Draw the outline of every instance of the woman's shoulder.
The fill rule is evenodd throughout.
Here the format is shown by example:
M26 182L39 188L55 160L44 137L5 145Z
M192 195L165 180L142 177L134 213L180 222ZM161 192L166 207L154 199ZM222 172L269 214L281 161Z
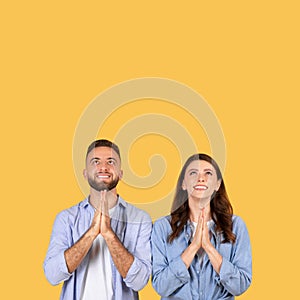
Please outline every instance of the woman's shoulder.
M239 224L243 224L241 223L245 224L244 220L242 219L243 218L237 215L232 215L232 219L233 223Z
M232 217L233 225L233 232L243 231L245 230L247 231L246 223L245 222L242 218L243 217L241 217L237 215L233 215Z
M159 224L163 223L162 224L167 222L169 223L171 219L171 216L170 215L166 215L166 216L159 217L159 218L155 220L154 225L155 223Z
M170 224L171 216L169 215L165 216L159 218L154 222L153 226L154 230L169 230L171 228Z

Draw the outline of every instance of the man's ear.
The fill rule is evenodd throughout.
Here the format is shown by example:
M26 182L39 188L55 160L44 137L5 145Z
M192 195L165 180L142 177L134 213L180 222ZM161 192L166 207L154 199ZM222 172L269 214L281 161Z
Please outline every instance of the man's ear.
M83 175L86 180L87 178L87 170L85 168L83 171Z
M119 177L120 181L123 177L123 170L120 170Z

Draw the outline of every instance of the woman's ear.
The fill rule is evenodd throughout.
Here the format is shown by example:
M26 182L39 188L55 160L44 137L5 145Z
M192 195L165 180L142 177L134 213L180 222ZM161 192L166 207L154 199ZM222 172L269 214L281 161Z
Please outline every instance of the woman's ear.
M218 191L222 182L222 179L219 179L217 182L216 192L217 191Z
M184 181L182 183L182 189L184 190L188 189L187 188Z

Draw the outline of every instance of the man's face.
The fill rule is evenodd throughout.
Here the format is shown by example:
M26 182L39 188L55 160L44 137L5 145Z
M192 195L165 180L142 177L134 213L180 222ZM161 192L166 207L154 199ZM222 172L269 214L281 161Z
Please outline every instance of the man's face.
M121 164L120 159L116 152L112 148L108 147L96 147L89 153L86 159L86 168L84 171L84 175L85 179L87 179L90 186L97 191L106 190L113 190L117 186L118 182L122 177L123 173L121 169Z

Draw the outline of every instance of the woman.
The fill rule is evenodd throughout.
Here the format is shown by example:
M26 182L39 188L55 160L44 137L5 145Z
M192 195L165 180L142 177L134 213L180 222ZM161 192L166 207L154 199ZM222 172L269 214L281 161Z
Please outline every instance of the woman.
M216 162L209 156L205 154L195 154L188 159L182 169L178 179L171 215L161 218L155 222L152 234L152 247L153 265L152 284L154 288L162 297L161 299L182 299L186 300L203 299L207 300L222 299L234 299L234 296L239 295L246 291L251 282L252 274L252 261L250 241L246 226L240 217L233 215L233 210L228 198L220 170Z

